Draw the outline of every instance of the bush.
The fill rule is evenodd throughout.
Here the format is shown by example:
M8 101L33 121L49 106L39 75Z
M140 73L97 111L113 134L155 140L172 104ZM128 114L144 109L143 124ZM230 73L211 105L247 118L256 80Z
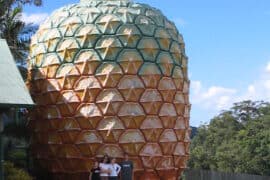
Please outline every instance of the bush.
M33 180L33 179L27 172L22 169L19 169L15 167L13 163L9 162L5 162L4 165L4 171L5 179L8 180Z
M7 159L12 162L13 162L15 166L22 168L26 168L27 166L27 155L25 150L23 149L12 149L14 150L10 150L8 153Z

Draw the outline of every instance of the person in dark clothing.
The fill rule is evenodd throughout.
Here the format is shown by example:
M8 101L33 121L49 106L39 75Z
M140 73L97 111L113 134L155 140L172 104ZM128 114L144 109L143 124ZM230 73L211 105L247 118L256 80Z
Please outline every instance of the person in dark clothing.
M90 178L88 179L93 180L101 180L100 175L100 170L99 163L97 160L94 164L93 168L91 169Z
M122 180L132 180L133 172L133 162L129 160L129 158L127 154L124 155L124 160L121 164L121 174Z

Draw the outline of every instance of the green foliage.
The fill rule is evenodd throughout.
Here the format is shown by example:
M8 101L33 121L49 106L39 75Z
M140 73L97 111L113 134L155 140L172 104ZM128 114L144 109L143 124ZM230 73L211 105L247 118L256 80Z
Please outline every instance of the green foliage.
M28 173L21 169L16 168L13 163L9 162L5 162L4 164L4 168L5 178L7 180L31 180L33 179Z
M191 146L191 157L189 163L189 167L192 168L230 172L255 174L262 175L270 175L270 103L245 101L244 102L236 103L230 110L222 112L222 113L212 119L209 125L204 125L198 128L198 134L193 138Z
M29 4L33 4L38 6L42 4L42 0L0 0L0 38L6 39L7 42L14 57L16 61L22 63L20 64L24 64L25 61L27 56L29 47L30 39L29 33L31 34L36 29L30 25L26 25L21 19L21 17L23 9L23 5Z
M24 149L15 149L9 152L8 153L8 157L6 157L18 167L25 167L25 168L27 167L27 163L26 161L27 157L26 150Z

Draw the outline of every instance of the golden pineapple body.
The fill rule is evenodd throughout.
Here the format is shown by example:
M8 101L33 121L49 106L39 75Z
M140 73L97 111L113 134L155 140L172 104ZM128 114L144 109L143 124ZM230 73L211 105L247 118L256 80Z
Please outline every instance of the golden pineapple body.
M174 24L163 16L160 11L149 6L122 0L84 0L77 4L67 6L55 11L41 26L32 39L31 46L29 72L29 82L31 93L37 105L30 120L29 126L32 131L32 148L34 156L41 166L53 174L56 179L79 179L87 175L95 158L100 157L106 153L121 160L124 153L129 154L130 158L134 163L135 179L175 179L186 166L189 153L189 113L190 109L189 98L189 81L187 75L187 59L184 49L184 43Z

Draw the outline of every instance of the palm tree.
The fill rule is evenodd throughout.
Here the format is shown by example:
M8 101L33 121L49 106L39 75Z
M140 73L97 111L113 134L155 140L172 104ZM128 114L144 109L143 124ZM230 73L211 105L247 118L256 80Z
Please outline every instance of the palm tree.
M42 0L0 0L0 38L6 39L7 42L10 48L14 58L20 65L24 65L25 61L27 57L29 48L30 38L29 34L34 33L32 32L36 30L36 28L30 25L26 25L21 19L21 17L23 9L23 5L28 4L33 4L37 6L39 6L42 4Z

